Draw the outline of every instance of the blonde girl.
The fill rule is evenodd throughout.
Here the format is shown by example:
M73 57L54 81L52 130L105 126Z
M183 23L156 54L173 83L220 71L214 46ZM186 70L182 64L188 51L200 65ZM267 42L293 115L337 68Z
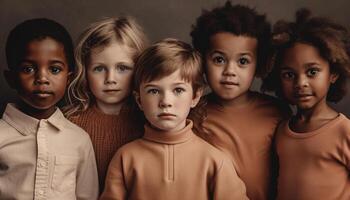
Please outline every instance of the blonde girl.
M71 83L68 89L68 98L69 104L65 109L65 113L67 118L84 129L90 135L93 145L97 162L100 187L100 191L103 191L106 172L111 158L119 147L128 142L141 136L143 128L142 118L137 109L131 96L131 81L133 76L135 60L144 48L146 43L146 38L141 28L134 19L127 17L121 17L117 18L108 18L91 24L81 35L75 50L75 58L77 66L77 76Z

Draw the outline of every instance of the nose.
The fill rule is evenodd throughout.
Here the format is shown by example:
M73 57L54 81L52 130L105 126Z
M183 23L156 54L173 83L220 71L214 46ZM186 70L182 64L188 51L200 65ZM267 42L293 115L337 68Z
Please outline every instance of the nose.
M105 84L115 84L117 83L115 78L115 74L114 70L107 70L105 80Z
M236 66L233 62L229 62L225 67L223 73L223 75L228 76L236 76Z
M172 107L171 99L171 95L166 93L165 92L162 96L161 94L161 98L159 103L159 107L162 108L168 108Z
M45 84L49 84L49 80L47 76L48 74L47 70L45 68L41 68L43 69L39 69L35 74L35 78L34 83L36 85Z
M295 88L299 89L303 88L308 87L308 81L307 77L306 77L302 75L298 77L297 78L295 84Z

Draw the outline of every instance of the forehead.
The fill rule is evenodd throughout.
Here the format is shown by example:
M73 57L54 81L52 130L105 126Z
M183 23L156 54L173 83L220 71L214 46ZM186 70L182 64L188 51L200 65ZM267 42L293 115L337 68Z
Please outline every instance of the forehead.
M150 85L165 86L171 85L179 83L183 83L186 84L186 83L190 84L190 82L186 81L184 77L182 77L180 68L174 72L168 75L165 75L160 77L153 80L148 81L144 81L140 84L144 86Z
M52 58L59 59L66 62L64 47L62 44L53 39L49 38L45 38L45 39L38 40L34 40L30 42L27 44L25 53L24 57L43 58Z
M135 52L135 50L126 45L119 42L114 42L110 44L110 45L98 47L91 50L91 59L94 60L103 59L108 58L116 60L124 60L131 61L133 56Z
M242 35L238 35L238 36L228 32L220 32L215 34L210 37L210 50L218 50L230 52L248 52L255 53L256 51L258 42L256 38L248 36Z
M311 45L303 43L295 43L293 46L285 50L285 52L283 56L283 62L284 64L297 65L304 65L310 63L319 63L321 64L328 63L327 60L322 57L319 52L318 49Z

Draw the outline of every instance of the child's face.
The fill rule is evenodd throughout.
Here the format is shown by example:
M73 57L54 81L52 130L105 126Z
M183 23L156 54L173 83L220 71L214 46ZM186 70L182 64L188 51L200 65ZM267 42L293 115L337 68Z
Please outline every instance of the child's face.
M310 45L301 43L297 43L286 51L280 69L280 76L283 94L286 99L292 104L303 110L313 108L321 102L325 103L330 84L335 82L338 76L331 73L329 63L321 57L317 49Z
M195 107L199 100L201 95L201 91L198 91L194 97L191 83L184 81L180 75L180 69L170 75L160 79L145 83L144 81L140 86L139 93L135 93L136 100L141 110L143 110L145 116L149 123L155 128L167 132L180 130L186 126L186 120L191 108Z
M16 81L12 85L17 91L21 99L29 106L39 110L47 110L53 113L55 109L55 105L64 95L68 80L69 70L63 45L50 38L48 38L41 40L35 40L28 43L25 54L18 67L16 72L10 72Z
M217 96L223 100L228 101L233 100L246 94L250 87L254 78L256 67L257 54L256 50L258 41L254 38L246 36L237 36L233 34L225 32L214 34L210 39L210 48L206 55L206 75L211 88Z
M121 106L126 98L131 92L131 81L134 69L134 64L132 58L132 49L116 42L102 49L93 49L91 53L90 60L87 67L87 78L90 90L96 99L98 106L109 105Z

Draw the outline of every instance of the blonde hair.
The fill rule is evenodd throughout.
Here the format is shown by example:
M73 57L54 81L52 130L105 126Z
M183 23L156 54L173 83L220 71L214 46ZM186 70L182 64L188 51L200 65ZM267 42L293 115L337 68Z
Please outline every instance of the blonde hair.
M89 61L93 49L100 48L104 48L115 42L125 45L134 50L132 58L135 61L137 57L144 49L147 43L146 37L142 29L134 19L130 17L119 17L115 18L107 18L96 22L92 24L81 34L75 49L75 53L76 69L75 74L78 74L69 85L68 88L68 105L63 109L66 116L69 117L86 110L94 100L94 98L88 86L86 78L86 67Z

